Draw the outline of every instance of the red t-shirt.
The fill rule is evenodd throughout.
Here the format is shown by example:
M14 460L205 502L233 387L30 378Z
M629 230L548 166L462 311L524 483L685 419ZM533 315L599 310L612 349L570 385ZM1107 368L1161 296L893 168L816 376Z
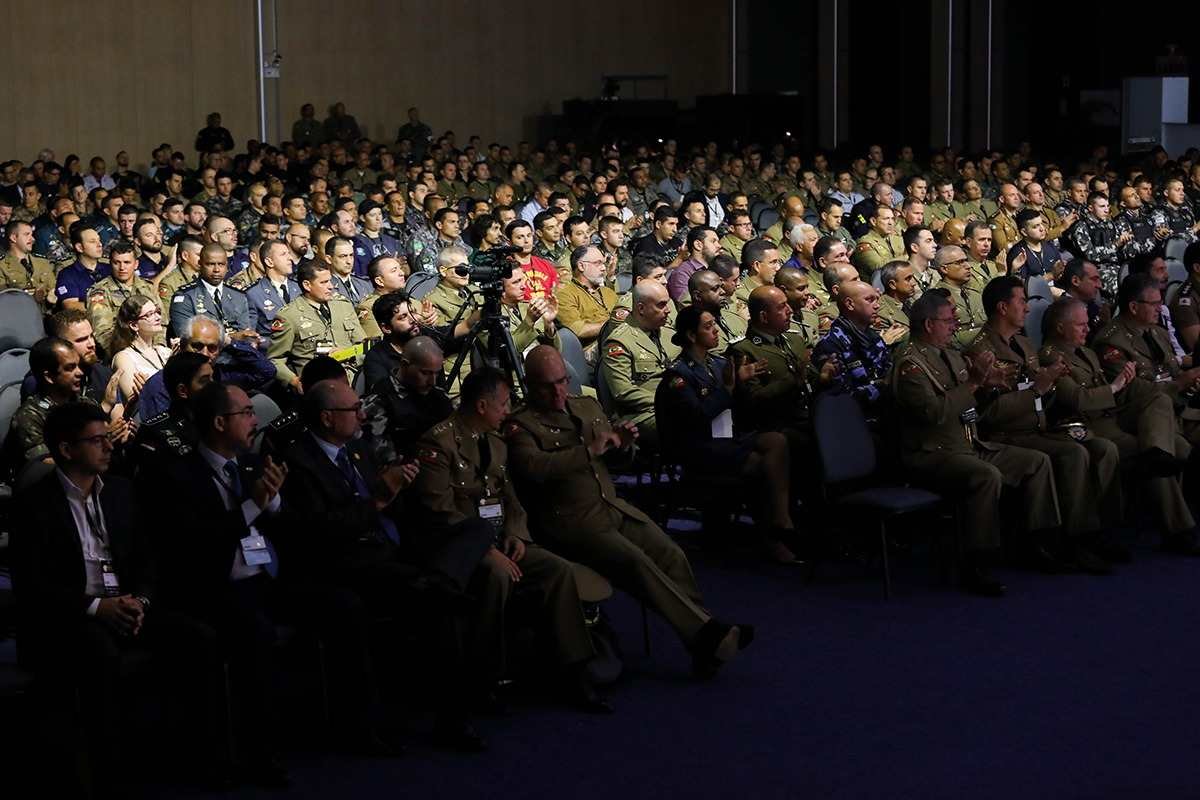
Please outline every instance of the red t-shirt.
M523 266L527 280L524 300L528 302L535 298L552 295L559 282L559 275L555 265L533 254L530 264Z

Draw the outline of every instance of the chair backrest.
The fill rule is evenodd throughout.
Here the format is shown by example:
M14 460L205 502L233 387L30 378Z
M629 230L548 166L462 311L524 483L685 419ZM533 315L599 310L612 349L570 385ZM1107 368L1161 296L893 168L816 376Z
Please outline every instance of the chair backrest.
M1173 237L1167 240L1164 249L1164 255L1167 260L1174 260L1182 262L1188 244L1188 240L1178 237Z
M1040 350L1043 341L1042 326L1042 319L1051 302L1047 299L1038 296L1029 298L1028 311L1025 322L1025 333L1035 347Z
M280 416L282 411L276 402L266 394L258 393L251 396L251 402L257 418L257 425L260 430L264 429ZM260 436L254 440L253 451L257 453L264 438Z
M773 208L768 207L763 210L754 221L755 221L756 230L761 234L779 221L780 217L779 213ZM786 236L786 230L783 235Z
M616 277L616 291L618 295L627 293L632 290L633 280L633 274L628 272L623 273L618 273Z
M572 394L581 394L583 384L591 380L591 372L585 359L582 344L576 335L571 330L564 327L557 329L561 346L561 352L570 377L570 384L569 389Z
M1172 259L1167 259L1166 262L1170 281L1183 283L1187 282L1189 277L1187 268L1182 260Z
M420 300L427 296L436 286L439 280L439 276L429 273L422 272L411 275L406 281L405 289L409 297L415 300Z
M877 461L875 447L858 401L847 393L825 392L817 396L813 414L813 425L823 468L824 482L830 484L866 477L875 471Z
M41 312L32 296L19 289L0 290L0 352L16 348L28 348L45 336L45 328Z
M21 403L20 381L0 387L0 449L2 449L9 433L12 419Z
M1038 276L1030 276L1026 284L1026 294L1028 298L1041 297L1048 301L1053 298L1049 282L1044 277Z
M882 294L884 291L882 280L882 270L876 270L872 273L871 282L873 287Z
M0 354L0 387L16 382L21 384L29 370L29 350L24 348L14 348Z
M1171 280L1168 284L1163 295L1163 303L1169 307L1176 300L1181 289L1184 283L1179 281Z
M750 215L752 223L756 224L763 211L771 208L770 203L760 199L750 204L748 211Z

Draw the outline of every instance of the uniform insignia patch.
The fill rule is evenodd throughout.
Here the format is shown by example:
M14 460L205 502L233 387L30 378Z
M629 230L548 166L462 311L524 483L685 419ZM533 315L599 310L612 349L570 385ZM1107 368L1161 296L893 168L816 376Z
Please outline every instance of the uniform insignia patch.
M421 461L432 464L437 462L439 453L436 450L424 448L418 452L418 456Z
M1105 349L1102 355L1103 360L1107 362L1113 363L1125 361L1126 359L1123 352L1116 347L1108 346Z
M626 355L628 353L621 344L610 344L607 349L607 355L610 357L618 357Z
M284 330L285 324L281 318L277 318L272 321L271 326L271 330L274 332L279 332Z
M686 384L685 379L681 376L675 376L671 382L671 388L675 389L679 389L683 388Z
M866 252L872 249L870 243L864 242L859 244L856 248L857 252Z
M624 321L628 316L630 312L627 308L619 307L614 312L614 317L619 321Z

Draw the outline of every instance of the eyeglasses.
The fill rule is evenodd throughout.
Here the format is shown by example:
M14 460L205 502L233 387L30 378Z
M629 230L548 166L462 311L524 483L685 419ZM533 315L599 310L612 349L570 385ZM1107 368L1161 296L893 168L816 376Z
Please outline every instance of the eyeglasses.
M945 262L944 266L954 266L969 263L969 258L963 258L957 260Z
M255 414L255 410L252 405L241 409L221 414L218 416L225 417L230 417L247 415L251 415Z
M147 312L140 314L137 318L139 321L149 319L157 316L161 318L162 314L161 309L155 308Z
M946 323L956 323L957 319L954 315L949 317L935 317L929 319L933 322Z
M106 443L111 443L108 434L107 433L86 437L82 437L74 440L74 444L88 444L94 446L101 446Z
M215 353L221 350L221 343L204 343L192 341L187 344L187 349L192 352L211 352Z

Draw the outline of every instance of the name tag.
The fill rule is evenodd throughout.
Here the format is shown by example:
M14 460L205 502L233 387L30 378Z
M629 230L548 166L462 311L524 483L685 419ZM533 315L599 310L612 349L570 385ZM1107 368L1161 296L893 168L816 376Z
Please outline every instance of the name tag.
M254 534L241 539L241 545L243 557L247 566L258 566L270 564L272 560L271 554L264 536Z
M333 348L332 344L328 343L319 343L316 347L315 351L317 356L323 356L328 355L332 352Z
M726 409L711 421L711 434L713 439L729 439L733 437L732 415L730 409Z
M498 498L485 498L479 501L479 518L490 521L493 525L500 526L503 522L504 514L502 501Z
M111 561L104 560L100 562L100 566L104 595L110 597L120 595L120 590L119 579L113 568Z

